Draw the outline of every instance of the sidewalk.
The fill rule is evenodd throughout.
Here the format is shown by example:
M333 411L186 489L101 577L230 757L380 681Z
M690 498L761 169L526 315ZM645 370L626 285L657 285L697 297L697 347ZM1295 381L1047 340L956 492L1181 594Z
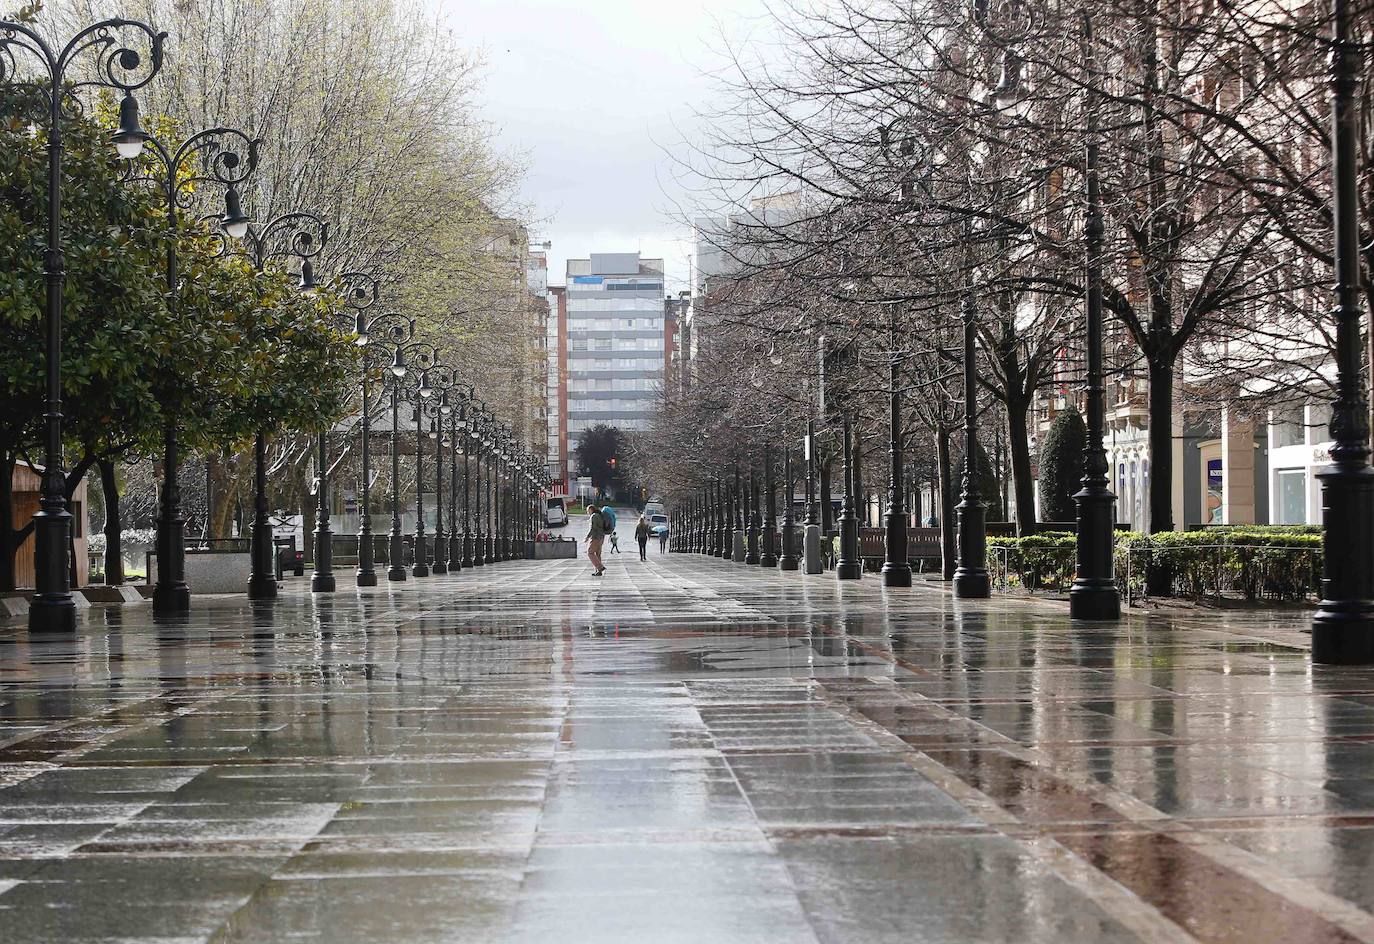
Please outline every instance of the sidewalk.
M32 640L20 629L0 629L0 923L15 941L230 941L873 942L1372 941L1374 890L1364 868L1374 850L1374 671L1311 667L1296 628L1249 614L1132 614L1119 626L1071 626L1060 604L1015 599L959 604L936 584L885 593L874 578L851 584L652 551L609 557L606 578L590 580L586 560L501 564L314 600L293 580L275 605L251 607L241 597L201 600L185 622L154 624L147 608L92 608L75 640Z

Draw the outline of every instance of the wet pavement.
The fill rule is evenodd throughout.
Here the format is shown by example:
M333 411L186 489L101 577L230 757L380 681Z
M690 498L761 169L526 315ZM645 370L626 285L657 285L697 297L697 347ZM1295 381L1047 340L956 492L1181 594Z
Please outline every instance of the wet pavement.
M1374 670L1311 666L1300 613L1132 615L1118 627L1071 626L1062 603L1005 599L958 605L936 583L885 593L874 578L850 585L653 551L645 565L630 554L609 558L606 578L589 579L585 561L510 563L313 600L296 579L276 603L254 607L239 597L199 598L189 619L154 623L148 607L92 607L75 639L31 639L20 623L0 624L0 940L20 942L737 942L1374 942L1374 687Z

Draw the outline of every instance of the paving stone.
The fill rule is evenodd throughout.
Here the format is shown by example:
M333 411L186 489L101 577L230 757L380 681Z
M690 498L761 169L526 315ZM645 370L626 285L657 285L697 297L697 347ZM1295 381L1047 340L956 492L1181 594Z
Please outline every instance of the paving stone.
M592 581L582 561L514 562L367 590L311 598L302 580L287 581L276 603L198 596L188 617L156 621L148 608L82 610L77 638L29 638L22 621L0 624L0 939L29 942L442 941L873 944L889 942L1374 941L1374 670L1315 667L1297 643L1302 613L1129 613L1119 626L1073 626L1061 601L955 601L937 580L899 591L682 555L652 555L647 563L612 556L606 577Z

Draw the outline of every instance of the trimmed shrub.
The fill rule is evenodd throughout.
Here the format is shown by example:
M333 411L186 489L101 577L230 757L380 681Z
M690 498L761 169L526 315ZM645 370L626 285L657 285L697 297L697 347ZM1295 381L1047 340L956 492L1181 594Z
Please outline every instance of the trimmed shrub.
M1047 521L1071 521L1076 517L1076 504L1073 499L1081 484L1083 464L1083 451L1086 444L1087 432L1083 419L1076 409L1069 408L1059 413L1047 434L1039 455L1038 480L1040 503L1040 517Z
M1115 547L1116 576L1123 595L1144 596L1147 569L1161 570L1173 595L1191 599L1235 593L1250 601L1262 599L1299 600L1314 596L1319 589L1322 561L1321 529L1311 526L1236 526L1210 528L1198 531L1149 534L1118 532ZM1030 590L1064 590L1072 583L1076 566L1076 537L1070 532L1048 532L1026 537L989 537L990 565L995 579Z

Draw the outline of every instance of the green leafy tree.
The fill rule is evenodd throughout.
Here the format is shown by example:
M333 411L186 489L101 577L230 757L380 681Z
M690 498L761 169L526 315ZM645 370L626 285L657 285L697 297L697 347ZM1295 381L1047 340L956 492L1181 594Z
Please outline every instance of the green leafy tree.
M579 474L590 477L595 488L602 493L617 494L623 491L628 473L626 465L627 450L624 434L619 428L603 424L598 424L583 432L579 438L575 453Z
M94 119L75 115L64 125L63 234L66 263L62 356L64 429L71 443L98 442L102 450L119 438L137 440L137 419L158 408L151 398L157 336L170 328L163 303L160 215L151 196L121 186L118 166L106 132ZM14 526L12 482L16 461L39 462L44 384L42 323L45 289L42 267L47 221L47 137L30 123L43 107L37 96L21 87L6 87L0 91L0 231L0 399L7 405L0 419L0 589L14 588L14 553L33 528L30 521ZM68 494L89 465L82 455L73 465Z
M1083 465L1083 451L1086 445L1087 431L1082 417L1076 409L1071 407L1058 414L1046 437L1040 453L1039 474L1038 479L1042 519L1049 521L1063 522L1075 520L1077 512L1073 496L1081 484Z
M67 266L62 362L69 499L90 467L101 466L102 478L119 456L157 455L165 422L171 416L186 447L204 450L241 448L256 429L319 429L342 413L356 354L337 327L338 299L331 295L303 296L280 268L259 273L241 259L218 257L218 243L194 222L176 236L182 278L175 304L169 304L164 267L168 239L165 210L155 192L123 183L124 171L108 141L108 122L98 109L94 117L73 116L64 124L63 232ZM0 590L15 586L15 553L32 529L31 521L14 526L13 473L17 461L39 462L43 405L42 264L46 226L46 140L27 120L39 103L12 87L0 95L0 240L0 396L7 408L0 412ZM105 489L107 517L118 523L118 494Z

